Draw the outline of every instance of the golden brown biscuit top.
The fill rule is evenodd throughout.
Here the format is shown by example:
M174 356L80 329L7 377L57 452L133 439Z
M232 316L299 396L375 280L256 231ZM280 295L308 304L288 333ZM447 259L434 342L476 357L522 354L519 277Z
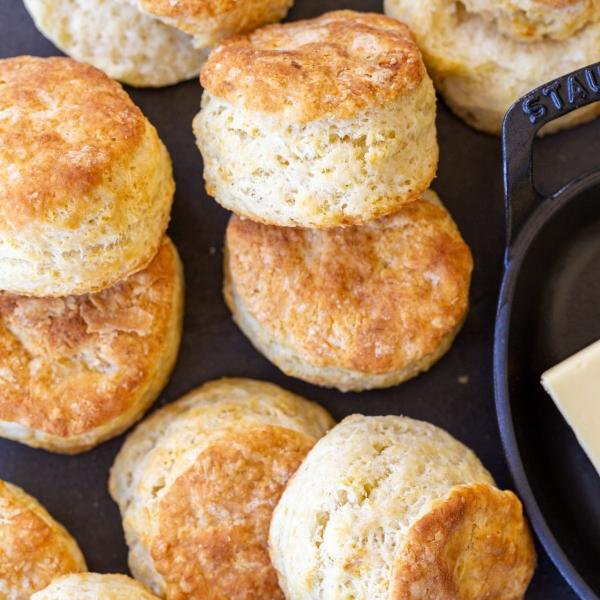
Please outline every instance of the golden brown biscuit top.
M233 290L251 316L258 320L267 333L317 367L333 366L369 373L382 373L400 369L435 351L446 336L462 323L467 306L472 262L471 253L447 212L441 207L420 199L405 206L395 215L375 221L363 226L321 231L316 230L267 226L233 216L227 229L227 247Z
M13 225L22 226L32 219L42 220L55 219L75 227L78 219L86 219L85 209L79 206L82 197L101 182L109 173L114 162L132 153L139 145L146 130L146 119L120 86L99 70L67 58L42 58L22 56L0 60L0 221L3 227Z
M229 600L245 600L251 598L274 600L283 598L268 552L268 533L272 512L288 480L297 469L315 441L312 437L283 427L266 425L231 429L218 436L199 454L191 468L177 478L166 494L161 498L158 515L159 529L150 549L155 567L166 583L166 597L172 600L196 599Z
M139 392L140 386L147 382L164 349L164 341L171 323L176 291L180 285L179 274L180 266L176 251L170 240L165 239L157 255L148 267L109 289L96 294L49 299L28 298L0 292L0 420L13 422L51 434L64 437L78 435L102 425L130 409Z
M411 527L406 537L394 570L394 581L391 596L391 600L443 598L460 598L464 600L475 600L483 598L522 599L534 573L536 558L532 538L522 512L521 503L512 492L499 490L486 484L477 483L453 488L446 497Z
M67 573L80 571L86 568L83 559L74 542L62 527L55 523L37 502L18 488L0 481L0 590L8 590L8 598L28 599L32 593L48 585L53 578Z
M329 116L349 119L358 111L374 105L381 105L417 87L426 75L420 53L408 28L397 20L378 14L334 11L315 19L265 27L250 34L229 39L214 49L201 73L201 84L212 94L252 110L276 114L299 123Z

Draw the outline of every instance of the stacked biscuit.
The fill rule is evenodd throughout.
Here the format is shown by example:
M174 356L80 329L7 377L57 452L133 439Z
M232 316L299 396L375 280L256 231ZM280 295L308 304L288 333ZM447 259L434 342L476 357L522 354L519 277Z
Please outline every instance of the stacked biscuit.
M499 134L504 116L512 103L532 89L564 74L600 60L600 4L595 0L465 0L458 2L451 0L384 0L385 13L402 20L411 27L422 50L428 68L436 86L454 112L472 126L488 133ZM550 132L582 123L598 115L600 106L596 103L565 116L549 125L544 131ZM561 89L558 93L566 101L571 92Z
M204 90L201 109L193 125L203 160L207 191L222 205L237 214L230 220L225 243L225 297L239 326L259 350L286 373L314 383L347 391L395 385L427 369L448 350L466 315L472 263L471 254L447 211L429 187L438 166L434 89L411 33L405 25L383 15L336 11L311 20L265 27L247 35L228 39L213 50L200 75Z
M44 59L24 56L0 61L0 285L0 435L34 446L65 453L81 452L121 432L138 419L159 394L172 369L180 342L183 278L177 251L165 234L174 192L170 158L156 131L119 85L94 68L65 58Z
M283 19L293 0L156 0L23 0L39 30L69 56L100 68L113 78L135 86L163 86L173 84L197 75L209 52L209 48L223 38L238 32L249 31L261 25Z

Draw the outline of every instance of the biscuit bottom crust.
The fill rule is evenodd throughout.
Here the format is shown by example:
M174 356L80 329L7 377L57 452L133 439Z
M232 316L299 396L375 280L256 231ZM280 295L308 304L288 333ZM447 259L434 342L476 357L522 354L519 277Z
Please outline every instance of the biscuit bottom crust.
M391 600L429 600L433 598L459 598L463 600L475 600L483 598L493 598L497 600L519 600L523 598L534 572L536 560L532 537L523 517L521 503L512 492L498 490L488 485L480 484L454 487L447 496L432 507L429 512L414 524L407 533L394 570Z
M139 418L163 387L174 363L179 345L183 304L183 273L176 249L166 237L157 255L148 267L109 289L96 294L50 299L33 299L0 292L0 435L29 445L59 452L72 453L83 451L119 433Z

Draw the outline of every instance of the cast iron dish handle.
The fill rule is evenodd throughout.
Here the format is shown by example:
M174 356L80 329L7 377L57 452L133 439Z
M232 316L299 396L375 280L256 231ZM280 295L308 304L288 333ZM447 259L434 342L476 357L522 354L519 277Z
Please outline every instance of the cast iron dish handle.
M600 100L600 61L558 78L537 88L513 104L505 116L502 135L505 197L507 253L516 234L528 215L542 198L533 181L532 146L537 133L542 126L576 109Z

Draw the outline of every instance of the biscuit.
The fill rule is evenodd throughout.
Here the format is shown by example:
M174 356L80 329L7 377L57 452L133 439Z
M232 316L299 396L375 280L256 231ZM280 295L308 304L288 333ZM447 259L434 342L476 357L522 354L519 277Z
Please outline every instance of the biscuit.
M166 238L156 257L148 267L109 289L96 294L53 299L29 298L0 293L0 436L52 451L71 454L84 451L120 433L141 417L166 384L176 358L180 340L183 308L183 279L182 268L175 247Z
M519 98L534 88L563 74L600 60L600 4L589 0L466 0L462 4L449 0L385 0L384 7L386 14L404 21L410 26L421 49L427 67L436 87L452 110L470 125L485 132L499 135L506 110ZM567 115L545 127L543 131L549 133L588 121L600 113L600 104L596 103Z
M492 478L471 451L444 431L430 424L399 416L368 417L355 415L345 419L314 446L286 488L273 514L269 539L270 555L286 598L297 600L336 600L352 598L375 600L425 600L448 598L467 600L516 600L522 598L532 576L536 560L532 539L518 499L512 492L497 490Z
M267 226L233 216L226 232L224 295L235 321L257 349L285 373L318 385L354 391L395 385L426 370L448 350L466 316L472 264L471 254L451 218L431 191L422 198L403 207L398 213L361 226L325 231Z
M193 36L195 45L200 48L206 48L214 45L222 39L237 33L242 33L250 31L268 23L272 23L283 19L292 5L294 0L245 0L241 2L237 0L179 0L175 2L171 0L128 0L132 4L137 5L141 10Z
M85 571L86 567L84 559L76 542L62 526L52 518L40 503L17 486L0 480L0 599L5 600L29 600L32 593L47 586L53 578L69 573Z
M80 574L67 575L54 580L48 587L32 595L30 600L63 600L70 598L77 600L159 600L138 582L124 575L110 574L80 573Z
M464 0L464 4L468 12L479 15L486 21L493 22L499 31L515 39L526 41L535 41L545 39L565 40L592 21L596 16L595 0L493 0Z
M386 16L337 10L312 20L267 26L249 35L229 39L213 50L200 75L204 90L201 110L194 120L193 127L204 162L204 175L207 192L226 208L242 216L268 224L322 228L358 224L395 211L425 192L436 173L438 158L435 121L435 93L408 27Z
M22 295L59 297L94 292L109 287L146 266L156 254L168 222L174 189L170 158L156 131L119 85L97 69L66 58L40 58L24 56L0 61L0 290Z
M129 564L133 575L168 600L179 598L283 599L267 551L267 534L272 510L285 484L310 448L333 424L330 415L319 406L271 384L247 379L221 379L204 385L157 412L139 426L127 439L111 471L110 492L120 508L130 553Z
M23 0L39 31L61 50L77 60L91 64L103 70L112 78L134 86L165 86L195 77L208 56L208 50L194 48L192 38L186 34L140 11L125 0Z

